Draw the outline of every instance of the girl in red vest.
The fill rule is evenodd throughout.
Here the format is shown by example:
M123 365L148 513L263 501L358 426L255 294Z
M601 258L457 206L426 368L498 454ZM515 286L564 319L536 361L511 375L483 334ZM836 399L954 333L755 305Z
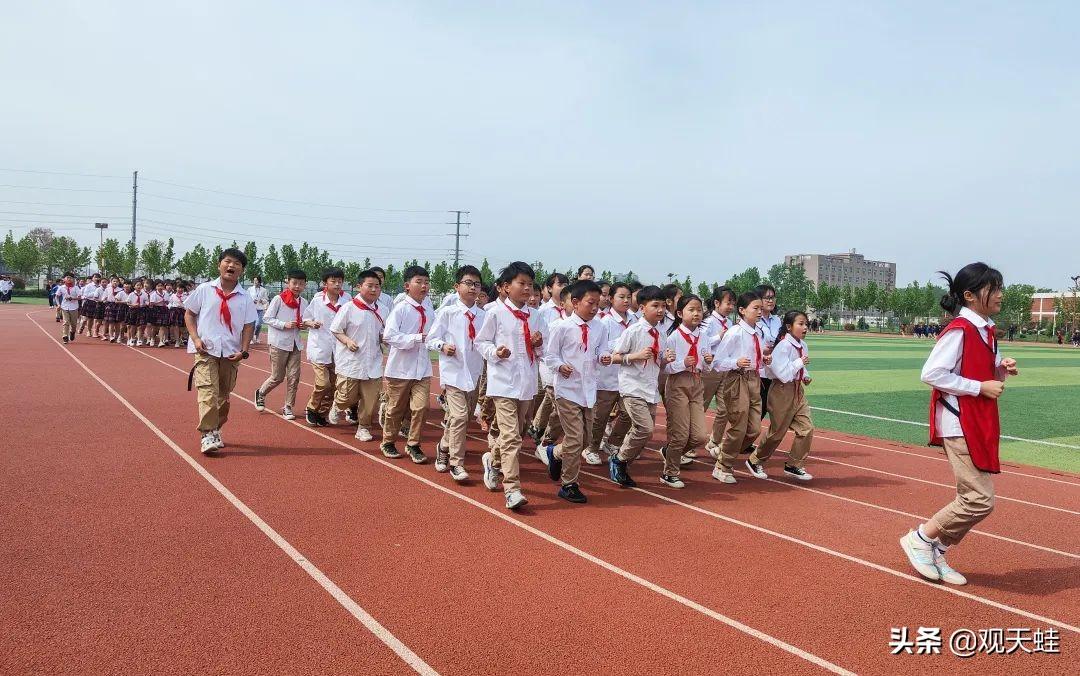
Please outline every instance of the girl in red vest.
M1015 359L1000 357L992 317L1001 310L1003 279L999 271L981 262L967 265L953 277L942 271L949 288L940 305L955 319L943 329L922 371L921 380L932 388L929 416L931 445L943 446L956 479L957 494L953 501L925 523L901 538L900 544L915 569L926 578L959 585L966 584L966 578L946 564L945 553L991 512L994 504L993 474L999 472L999 446L1000 430L997 401L1004 389L1006 376L1018 374Z

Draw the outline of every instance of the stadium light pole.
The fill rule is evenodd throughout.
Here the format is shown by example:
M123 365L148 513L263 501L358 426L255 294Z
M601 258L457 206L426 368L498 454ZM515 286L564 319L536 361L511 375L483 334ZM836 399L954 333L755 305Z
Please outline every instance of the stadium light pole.
M110 224L99 222L94 224L94 227L99 230L100 237L99 240L99 272L104 273L104 266L103 261L101 258L101 254L103 247L103 240L104 230L108 228Z

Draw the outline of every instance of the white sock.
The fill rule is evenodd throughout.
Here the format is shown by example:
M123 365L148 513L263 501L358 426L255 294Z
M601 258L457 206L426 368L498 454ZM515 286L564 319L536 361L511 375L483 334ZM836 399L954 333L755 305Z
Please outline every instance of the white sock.
M917 536L925 543L929 545L935 546L939 544L937 540L931 538L926 535L923 529L923 525L920 525L916 531Z

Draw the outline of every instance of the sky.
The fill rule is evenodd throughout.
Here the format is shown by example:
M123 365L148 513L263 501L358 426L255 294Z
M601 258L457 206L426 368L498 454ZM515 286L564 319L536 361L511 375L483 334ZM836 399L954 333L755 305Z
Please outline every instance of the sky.
M45 224L88 245L99 241L93 221L110 222L109 235L129 237L132 170L139 170L139 239L176 237L178 247L254 238L262 244L310 241L345 259L442 260L453 247L451 210L468 210L464 261L542 260L548 267L633 271L646 281L665 281L668 273L716 283L752 265L765 270L791 253L839 253L854 248L869 258L896 262L900 285L982 259L1002 269L1007 281L1063 289L1080 270L1080 41L1075 40L1080 4L1065 2L360 2L34 2L1 1L0 77L0 232Z

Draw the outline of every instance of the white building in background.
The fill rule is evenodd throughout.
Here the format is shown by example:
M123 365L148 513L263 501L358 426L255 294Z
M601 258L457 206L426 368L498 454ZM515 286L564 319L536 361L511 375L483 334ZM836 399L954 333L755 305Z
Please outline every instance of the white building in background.
M867 286L871 282L875 282L877 286L892 289L896 288L896 264L891 262L868 260L852 248L848 253L830 254L803 254L789 255L785 257L785 265L802 265L808 278L817 287L821 282L840 287L849 286L859 288Z

